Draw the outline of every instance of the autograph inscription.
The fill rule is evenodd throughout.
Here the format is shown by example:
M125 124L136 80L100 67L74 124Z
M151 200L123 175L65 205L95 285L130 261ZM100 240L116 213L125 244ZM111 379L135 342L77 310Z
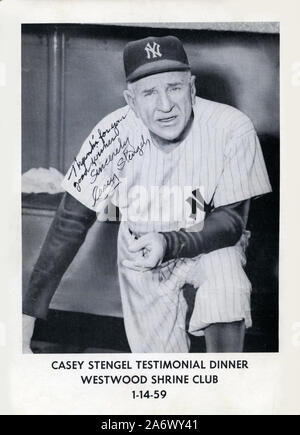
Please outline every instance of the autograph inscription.
M121 182L118 175L113 171L109 170L109 175L105 180L101 179L101 184L97 185L98 177L115 161L115 167L118 171L122 171L128 163L133 160L135 156L143 156L145 146L150 144L150 140L141 135L137 145L132 144L129 137L121 138L119 126L126 118L127 114L111 124L109 128L97 130L96 137L94 133L89 140L89 145L88 150L81 158L75 158L69 172L67 180L76 179L73 183L74 188L80 193L82 189L82 183L85 179L90 184L95 184L92 190L92 194L93 208L100 201L106 200L110 193L118 187Z
M92 194L93 202L93 206L94 208L98 201L103 201L108 198L109 193L110 189L114 190L119 186L120 182L119 177L115 174L113 174L113 176L107 179L105 184L104 185L100 187L96 185L93 189Z
M144 147L150 144L149 138L146 141L142 134L140 143L139 143L136 148L131 144L129 138L128 138L122 143L122 147L118 148L118 152L114 152L112 155L112 158L120 153L122 148L122 153L117 163L117 168L120 172L124 169L125 165L129 163L137 155L142 156L144 153ZM92 195L93 199L93 207L95 207L96 203L101 200L102 201L106 199L110 193L118 187L121 181L115 172L113 175L107 179L101 187L97 186L94 186ZM94 178L89 182L93 185L96 180L97 176L102 172L102 165L100 165L98 169L92 174L90 175Z
M98 167L97 162L101 157L104 151L108 148L118 139L119 145L121 141L119 137L120 133L119 129L119 125L122 121L126 119L127 113L119 119L112 123L110 127L104 130L98 129L98 138L92 135L89 141L89 150L79 160L75 157L72 165L68 175L68 181L73 175L77 180L73 184L77 191L81 193L81 188L80 184L90 173L93 167ZM111 162L113 157L110 160L108 156L102 164L102 172L105 167ZM107 138L110 133L111 136Z

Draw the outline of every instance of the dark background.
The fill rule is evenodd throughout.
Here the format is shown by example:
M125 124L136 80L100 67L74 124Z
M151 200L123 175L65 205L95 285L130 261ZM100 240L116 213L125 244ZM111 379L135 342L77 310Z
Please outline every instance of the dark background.
M148 36L172 34L179 37L184 44L196 79L197 95L237 107L251 118L259 135L272 187L273 193L252 201L248 227L253 232L247 255L247 273L253 285L252 300L253 327L246 332L245 352L278 352L278 260L279 216L279 35L249 32L218 31L94 25L28 25L22 25L22 173L34 167L54 167L64 174L93 126L106 114L125 104L122 95L125 85L122 61L123 48L128 41ZM37 321L32 345L36 352L83 352L128 351L123 324L116 263L117 224L97 222L91 229L85 242L63 279L53 300L48 321ZM23 195L23 291L26 291L29 276L53 216L61 195L37 194ZM193 339L192 351L204 351L203 339Z

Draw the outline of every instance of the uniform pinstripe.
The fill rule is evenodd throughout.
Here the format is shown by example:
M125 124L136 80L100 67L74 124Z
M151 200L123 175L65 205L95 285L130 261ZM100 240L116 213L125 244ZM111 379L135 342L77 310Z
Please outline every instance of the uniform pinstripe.
M184 283L191 283L197 290L194 308L189 327L190 333L201 334L204 327L212 323L245 319L246 326L251 326L250 301L251 285L244 271L245 255L241 244L219 250L191 259L172 260L156 269L145 272L132 271L122 265L122 259L130 259L132 255L128 250L128 245L132 239L150 231L171 231L186 227L188 223L184 215L181 220L151 219L154 207L150 192L151 186L183 186L202 187L205 201L217 207L247 199L270 192L271 188L258 138L251 122L243 113L229 106L196 97L194 108L194 119L190 132L181 144L171 152L165 154L153 144L148 130L128 106L115 111L99 123L84 143L76 159L65 177L63 187L85 205L94 210L101 208L102 200L108 194L113 203L119 207L123 216L127 215L127 221L121 221L118 242L118 261L120 286L126 331L132 352L187 352L189 347L189 341L185 329L185 322L187 306L181 290ZM129 190L135 186L143 186L148 195L144 198L144 207L139 208L134 219L129 215L132 205L129 196L119 194L125 181ZM166 201L160 196L156 198L160 212L166 207ZM106 185L105 191L96 202L93 193L96 185L98 193ZM109 162L95 176L101 162ZM117 179L121 182L108 182ZM243 237L248 237L245 230Z

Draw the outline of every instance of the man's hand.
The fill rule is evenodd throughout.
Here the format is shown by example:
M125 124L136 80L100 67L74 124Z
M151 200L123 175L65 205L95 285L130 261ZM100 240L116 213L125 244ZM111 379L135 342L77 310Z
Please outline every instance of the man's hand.
M34 326L35 322L35 318L32 317L27 315L23 314L22 318L23 328L23 343L22 341L23 349L23 353L32 353L31 349L30 348L30 343L33 333Z
M133 270L140 271L147 271L152 269L160 265L164 257L166 249L166 241L163 235L159 233L152 232L142 236L138 239L133 241L128 247L129 251L136 254L134 260L124 260L122 264L127 267Z

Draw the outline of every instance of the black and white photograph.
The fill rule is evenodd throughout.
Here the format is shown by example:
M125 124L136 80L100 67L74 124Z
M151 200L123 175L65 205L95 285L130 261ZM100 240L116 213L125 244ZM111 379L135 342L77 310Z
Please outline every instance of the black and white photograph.
M280 27L278 22L202 22L81 24L73 23L23 23L21 27L22 141L22 267L23 353L45 354L112 353L275 353L279 351L279 198L280 164L279 49Z

